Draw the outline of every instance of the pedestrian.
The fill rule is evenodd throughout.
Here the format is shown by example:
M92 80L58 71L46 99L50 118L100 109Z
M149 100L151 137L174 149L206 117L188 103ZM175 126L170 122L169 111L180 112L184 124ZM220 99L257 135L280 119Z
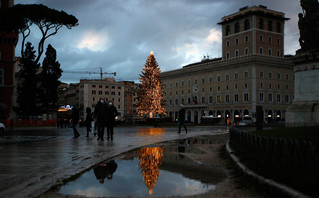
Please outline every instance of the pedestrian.
M87 136L85 137L89 137L89 133L90 133L92 128L90 127L92 127L92 123L93 119L92 117L91 108L87 107L86 110L86 116L85 123L87 132Z
M106 123L106 116L107 106L104 98L100 98L100 99L97 103L95 107L94 116L95 120L96 118L96 123L98 130L98 140L104 141L103 137L104 135L104 130Z
M76 104L73 104L72 111L72 128L74 133L74 137L73 138L75 139L79 137L80 135L76 127L79 121L79 111Z
M187 134L187 129L185 123L185 110L183 105L181 104L180 103L180 108L178 116L178 133L182 132L181 131L181 127L183 126Z
M111 99L108 103L107 108L107 139L108 141L111 137L111 140L113 140L113 131L115 123L115 118L118 114L118 112L116 108L113 104L113 102Z

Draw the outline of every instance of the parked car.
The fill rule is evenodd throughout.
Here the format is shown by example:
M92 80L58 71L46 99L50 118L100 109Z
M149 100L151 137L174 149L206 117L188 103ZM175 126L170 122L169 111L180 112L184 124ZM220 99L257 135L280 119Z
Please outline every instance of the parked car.
M248 126L249 125L248 122L244 121L246 120L241 120L238 124L238 126Z
M5 126L1 121L0 123L0 135L4 135L5 131Z

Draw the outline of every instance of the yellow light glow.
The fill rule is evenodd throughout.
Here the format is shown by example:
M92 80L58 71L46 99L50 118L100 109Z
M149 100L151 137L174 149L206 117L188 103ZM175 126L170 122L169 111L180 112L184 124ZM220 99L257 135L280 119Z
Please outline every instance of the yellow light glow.
M151 50L150 55L153 55L155 53L152 51Z

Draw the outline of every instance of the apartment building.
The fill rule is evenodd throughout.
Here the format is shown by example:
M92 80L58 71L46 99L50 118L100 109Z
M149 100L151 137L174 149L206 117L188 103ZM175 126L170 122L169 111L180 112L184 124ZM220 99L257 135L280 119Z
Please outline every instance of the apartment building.
M59 91L59 102L60 106L64 106L76 104L79 106L80 119L84 119L86 114L85 110L88 107L92 109L92 112L94 112L95 106L100 99L101 98L105 98L106 101L112 100L114 105L117 109L119 113L118 118L121 120L131 118L134 114L134 108L137 102L136 97L136 93L135 91L137 86L134 82L126 81L122 81L116 82L114 78L106 78L102 80L93 80L81 79L79 83L74 84L70 84L68 88L64 88ZM131 112L133 115L130 115Z
M246 117L252 118L256 122L256 111L257 107L262 109L264 122L269 122L284 119L287 107L293 100L294 81L293 64L289 57L283 56L284 48L284 23L287 19L283 13L267 9L265 6L242 7L239 12L223 17L220 23L222 30L222 57L214 59L204 59L200 62L187 65L179 69L160 73L164 86L167 115L174 119L178 116L179 105L182 104L186 107L186 120L191 122L200 123L203 116L210 116L229 123L238 121Z

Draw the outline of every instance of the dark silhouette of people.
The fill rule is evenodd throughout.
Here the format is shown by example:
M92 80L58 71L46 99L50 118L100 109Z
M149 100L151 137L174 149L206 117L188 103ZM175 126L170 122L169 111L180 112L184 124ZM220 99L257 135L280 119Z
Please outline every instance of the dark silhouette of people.
M183 105L181 103L180 108L178 115L178 133L182 132L181 131L181 127L183 126L185 130L186 134L187 133L187 129L185 123L185 110Z
M100 101L98 101L95 107L94 116L96 120L96 124L98 129L98 140L104 141L104 130L106 123L106 119L107 105L104 98L100 98Z
M91 108L87 107L86 110L86 116L85 123L87 132L87 136L85 137L89 137L89 134L91 131L93 118L92 117Z
M118 165L117 164L114 160L111 160L111 161L104 163L99 164L98 166L93 169L95 170L93 170L96 177L100 182L102 185L104 182L105 178L108 178L106 179L111 180L113 177L113 175L116 170Z
M118 114L118 112L116 108L113 104L113 102L111 99L108 103L107 108L107 139L108 141L111 137L111 140L113 140L113 131L115 123L115 118Z
M72 108L72 128L74 133L74 137L72 138L76 138L75 139L79 137L80 135L76 127L79 121L79 111L76 104L74 104Z

